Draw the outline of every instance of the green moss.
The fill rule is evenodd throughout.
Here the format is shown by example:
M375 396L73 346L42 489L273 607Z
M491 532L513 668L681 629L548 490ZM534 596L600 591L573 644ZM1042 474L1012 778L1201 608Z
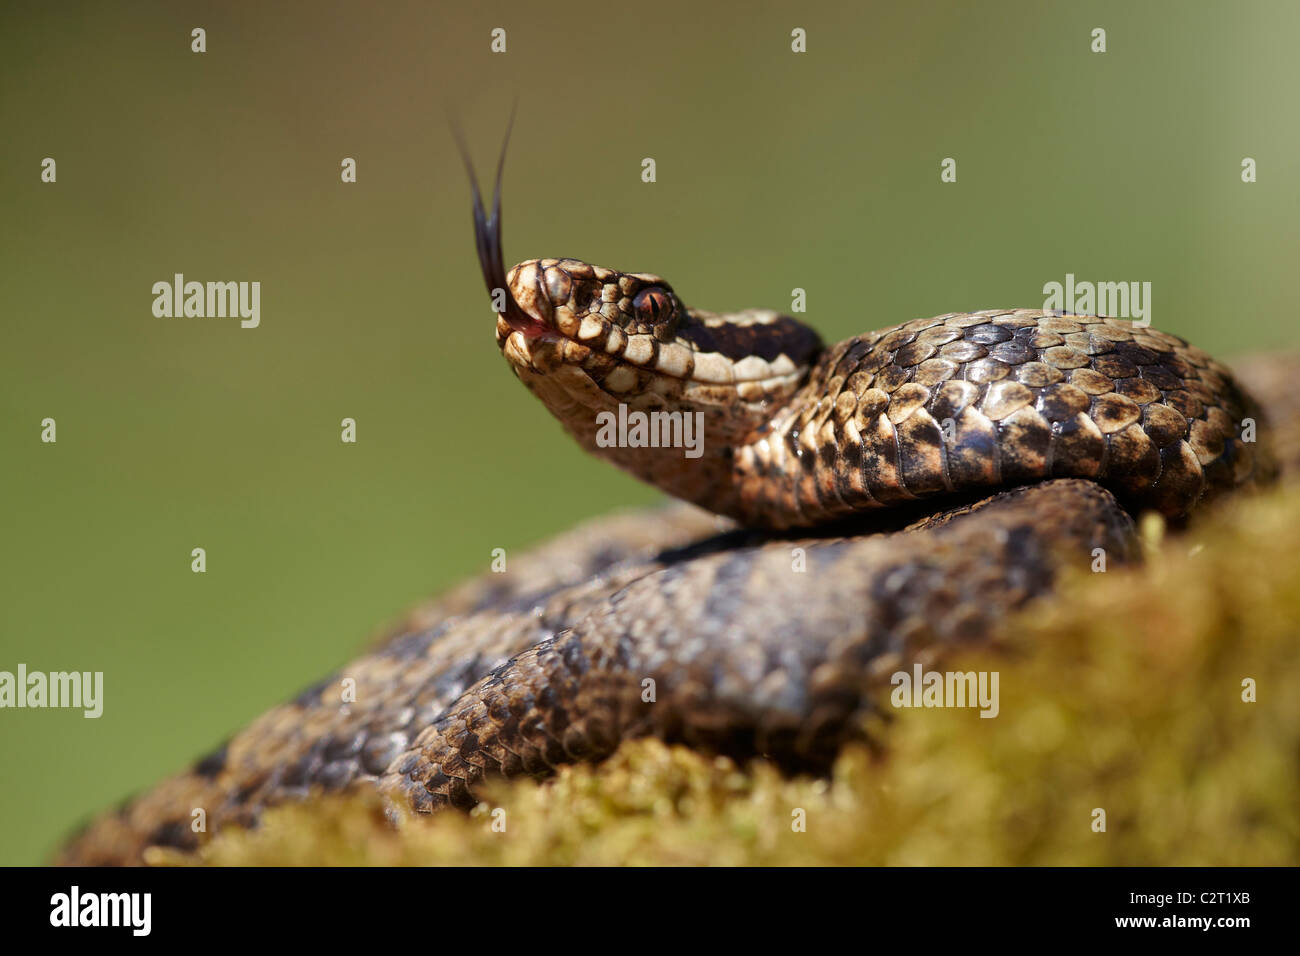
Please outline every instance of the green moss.
M1000 672L1001 714L981 720L973 710L901 710L886 731L879 756L858 748L842 755L830 780L785 780L764 763L745 768L650 741L631 743L600 767L572 767L546 783L498 783L476 812L407 820L398 830L385 825L377 797L326 800L274 810L257 832L226 832L201 852L201 861L220 864L1292 864L1300 862L1300 651L1300 591L1296 561L1300 489L1289 488L1221 510L1185 535L1162 537L1158 527L1143 527L1151 556L1143 567L1067 577L1057 599L1037 604L1013 622L1001 651L970 651L943 666L960 669L995 668ZM1244 678L1258 683L1258 703L1242 702ZM1106 833L1092 831L1093 808L1106 810ZM505 833L492 830L494 807L505 810ZM806 812L806 832L792 831L794 809ZM160 854L157 862L188 862Z

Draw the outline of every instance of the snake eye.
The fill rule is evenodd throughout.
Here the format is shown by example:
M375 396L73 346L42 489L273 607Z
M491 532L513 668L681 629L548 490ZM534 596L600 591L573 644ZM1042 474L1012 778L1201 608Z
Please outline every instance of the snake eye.
M668 323L664 330L670 334L675 323L670 323L676 312L672 297L665 289L658 287L648 287L637 294L632 303L637 319L644 324L655 327L657 331Z

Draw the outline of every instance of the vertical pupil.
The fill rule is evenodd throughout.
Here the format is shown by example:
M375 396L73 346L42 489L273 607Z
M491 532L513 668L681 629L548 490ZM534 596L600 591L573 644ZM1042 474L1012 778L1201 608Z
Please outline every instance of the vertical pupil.
M665 290L658 288L650 288L640 291L633 301L633 307L639 320L651 324L660 325L671 322L674 314L674 304L670 296Z
M658 322L667 310L665 297L660 290L645 290L637 297L636 304L638 311L650 321Z

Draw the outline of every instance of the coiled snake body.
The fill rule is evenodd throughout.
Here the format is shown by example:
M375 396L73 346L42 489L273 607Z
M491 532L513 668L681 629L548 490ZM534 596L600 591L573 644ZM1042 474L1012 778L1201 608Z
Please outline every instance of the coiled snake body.
M474 786L487 775L544 775L567 761L600 759L624 740L649 734L740 757L762 754L791 769L823 770L844 742L857 738L891 672L955 645L987 639L1007 614L1048 589L1062 562L1089 560L1099 547L1116 562L1133 552L1131 510L1149 508L1176 519L1225 490L1264 481L1272 472L1257 408L1223 366L1177 337L1115 319L1024 310L953 314L904 323L826 347L807 326L766 310L717 315L693 310L657 275L621 273L569 259L530 260L506 273L501 256L499 198L486 216L474 189L479 261L498 302L497 341L514 371L583 446L675 496L735 522L719 533L717 517L683 506L606 520L578 530L415 613L389 641L262 717L189 770L94 823L64 848L64 863L139 863L147 846L193 847L192 809L203 807L212 830L229 823L255 824L263 807L318 792L370 785L417 811L474 804ZM601 441L601 413L699 415L704 443L696 459L676 447L631 447ZM341 679L355 680L355 701L340 700Z

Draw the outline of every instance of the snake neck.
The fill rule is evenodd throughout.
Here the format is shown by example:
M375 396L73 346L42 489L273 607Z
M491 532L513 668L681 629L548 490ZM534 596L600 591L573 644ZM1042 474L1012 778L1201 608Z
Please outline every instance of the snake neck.
M728 388L660 380L657 389L612 396L583 369L559 363L548 369L535 346L532 358L544 368L513 366L516 376L541 401L583 449L666 493L720 515L739 518L748 513L736 466L736 452L770 427L774 416L788 405L795 389L763 395L746 402Z
M527 315L539 317L540 330L521 329L507 317L498 317L496 341L515 375L539 399L584 449L668 494L722 515L737 517L746 512L735 468L736 452L764 430L803 386L824 348L816 332L789 317L765 310L718 314L681 308L672 298L672 328L643 326L635 314L623 315L616 303L607 303L617 322L587 310L581 322L572 312L579 297L575 277L585 275L574 263L545 261L516 267L513 295ZM568 288L567 306L541 300L544 289ZM617 282L608 276L602 288L612 298L628 280L646 281L645 277L623 277ZM668 295L665 284L651 286L654 295Z

